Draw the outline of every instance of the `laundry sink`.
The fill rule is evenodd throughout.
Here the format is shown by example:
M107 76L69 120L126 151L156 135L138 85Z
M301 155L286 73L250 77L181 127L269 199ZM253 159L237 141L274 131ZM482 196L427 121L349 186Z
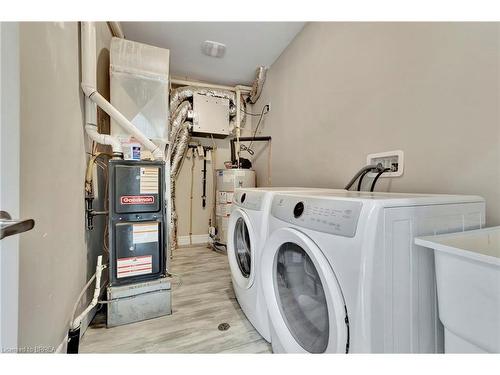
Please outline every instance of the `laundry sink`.
M456 353L474 353L487 352L500 353L500 227L487 228L457 233L416 238L415 243L420 246L434 249L438 300L439 316L445 328L445 352Z

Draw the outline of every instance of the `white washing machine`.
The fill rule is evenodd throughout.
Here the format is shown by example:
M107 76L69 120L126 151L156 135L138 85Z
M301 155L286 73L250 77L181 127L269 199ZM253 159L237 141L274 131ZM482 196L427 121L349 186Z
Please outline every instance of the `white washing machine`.
M472 196L431 195L377 193L337 191L333 193L278 194L273 197L269 222L269 237L262 252L261 278L269 319L272 346L274 352L345 353L350 352L422 353L443 351L443 328L438 319L433 255L431 250L413 244L413 236L465 230L483 227L485 219L485 204L483 198Z
M247 318L264 339L270 342L269 322L260 280L259 268L261 251L267 237L269 212L272 198L276 193L291 192L318 192L335 191L330 189L298 188L275 187L273 188L241 188L236 190L233 200L233 208L229 219L227 249L228 259L231 271L233 287L238 301Z

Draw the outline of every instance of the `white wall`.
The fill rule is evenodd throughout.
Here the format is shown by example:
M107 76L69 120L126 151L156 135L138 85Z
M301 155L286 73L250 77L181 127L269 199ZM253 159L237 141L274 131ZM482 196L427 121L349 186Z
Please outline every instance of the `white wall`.
M255 108L271 101L272 106L261 133L273 136L273 185L333 187L342 188L359 168L365 164L368 153L402 149L405 153L405 172L402 178L382 179L376 190L400 192L479 194L487 199L487 225L500 225L500 130L499 113L500 63L499 23L309 23L271 67L262 96ZM257 169L261 182L266 170L264 158L259 158Z
M18 23L12 23L0 22L0 171L0 210L6 211L14 218L19 218L19 171L20 151L19 98L20 81L19 68L19 30ZM17 349L18 328L17 330L18 320L19 236L11 236L0 240L0 352L13 352Z
M81 289L95 269L95 257L102 251L102 221L95 224L101 227L88 234L85 229L84 178L87 158L86 151L90 151L84 128L84 114L83 97L80 87L79 23L74 22L60 23L22 23L20 28L21 90L21 217L34 217L36 224L35 229L20 237L20 257L19 346L31 346L40 345L58 347L67 333L72 307ZM110 31L105 23L98 23L98 85L101 90L109 89L108 80ZM99 115L100 127L106 127L107 119ZM95 209L100 209L97 201Z

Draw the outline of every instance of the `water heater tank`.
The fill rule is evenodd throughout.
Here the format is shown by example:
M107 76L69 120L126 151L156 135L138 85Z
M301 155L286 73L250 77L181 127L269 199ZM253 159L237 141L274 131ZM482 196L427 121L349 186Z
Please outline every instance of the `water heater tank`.
M255 171L250 169L218 169L217 174L216 185L217 189L216 196L216 222L218 243L225 244L227 243L227 231L229 216L231 212L234 192L236 188L252 187L256 187L256 178Z

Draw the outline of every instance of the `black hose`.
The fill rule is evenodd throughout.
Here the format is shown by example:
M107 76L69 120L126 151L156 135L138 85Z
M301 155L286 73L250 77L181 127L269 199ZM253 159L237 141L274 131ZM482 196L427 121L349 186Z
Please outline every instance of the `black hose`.
M214 241L212 244L212 249L217 252L223 253L227 253L227 247L226 245L221 243L217 241Z
M391 168L387 168L380 170L377 174L372 183L371 187L370 192L373 192L376 184L381 175L386 172L391 170Z
M207 169L207 160L206 158L207 154L207 150L204 146L203 149L203 154L204 158L203 162L202 179L202 208L204 209L206 206L206 185L207 179L206 181Z
M80 325L78 328L74 329L70 329L68 333L67 354L78 354L79 350L80 330Z
M377 165L367 165L359 170L353 177L345 187L345 190L349 190L359 177L366 171L370 171L373 169L378 169Z

